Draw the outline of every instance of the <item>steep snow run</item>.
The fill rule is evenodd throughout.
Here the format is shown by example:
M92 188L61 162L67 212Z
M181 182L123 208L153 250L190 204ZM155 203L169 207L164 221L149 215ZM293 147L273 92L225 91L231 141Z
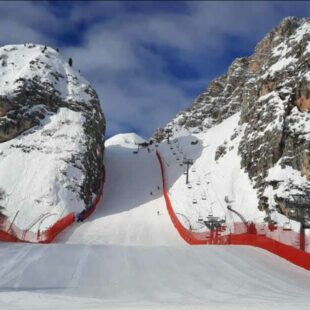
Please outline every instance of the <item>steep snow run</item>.
M134 134L126 134L113 137L106 142L105 162L107 182L105 185L103 199L97 210L90 220L68 230L65 234L60 237L62 241L70 243L104 244L153 246L158 245L177 245L183 243L170 223L170 219L166 210L164 200L162 196L161 179L159 165L154 151L150 152L146 149L140 149L136 155L137 148L136 141L140 143L143 139Z
M199 230L201 224L197 223L199 217L205 218L209 214L222 218L226 218L226 223L229 224L242 221L236 215L227 210L227 202L248 220L258 222L263 220L264 213L259 211L257 207L257 202L256 193L246 173L240 168L240 157L238 154L238 147L242 130L238 125L240 113L236 114L225 120L220 124L215 126L204 133L193 134L183 131L174 132L174 136L171 138L172 144L162 143L159 149L165 161L167 173L169 192L176 213L182 214L179 219L183 221L185 215L192 227ZM186 167L183 163L184 158L192 159L194 164L190 166L189 173L189 185L191 186L186 185ZM225 143L226 153L216 161L215 156L219 147ZM231 135L235 132L237 137L234 140L230 140ZM198 202L193 204L193 199ZM188 223L183 223L188 227Z
M141 149L136 154L137 146L127 141L137 141L137 137L126 134L107 141L105 161L107 172L107 180L102 201L90 219L80 224L76 224L58 238L58 243L49 245L0 244L0 309L180 309L307 309L310 301L308 290L310 286L310 276L308 272L286 261L263 250L244 246L188 246L180 238L169 219L161 193L161 179L159 167L155 154L155 146L149 149ZM166 141L159 147L164 154ZM184 204L191 208L191 204L184 200ZM173 168L170 164L171 177Z

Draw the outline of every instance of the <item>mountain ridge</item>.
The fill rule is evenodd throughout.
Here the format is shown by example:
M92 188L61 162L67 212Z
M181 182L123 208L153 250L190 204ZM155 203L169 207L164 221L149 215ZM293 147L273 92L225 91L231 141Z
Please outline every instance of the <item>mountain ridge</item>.
M166 130L171 129L175 135L206 132L215 125L240 111L239 127L232 132L231 141L235 139L238 135L242 136L238 148L242 168L247 172L254 185L259 199L258 207L262 210L268 210L275 207L283 212L281 202L295 193L302 194L310 193L310 185L309 123L310 101L309 74L310 52L310 18L303 18L287 17L257 44L253 55L235 59L228 69L227 73L213 80L202 94L197 97L189 108L181 112L164 127L157 129L153 135L155 140L160 141L166 137ZM214 160L218 161L229 152L230 141L226 141L218 148ZM278 165L283 169L292 168L295 172L289 171L285 180L271 169L278 170ZM295 176L296 173L300 175L301 179Z

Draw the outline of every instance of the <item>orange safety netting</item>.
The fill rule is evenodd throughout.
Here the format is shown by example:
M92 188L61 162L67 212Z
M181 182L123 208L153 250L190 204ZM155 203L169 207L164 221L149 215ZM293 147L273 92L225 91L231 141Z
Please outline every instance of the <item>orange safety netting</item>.
M2 216L0 218L0 242L20 242L43 243L52 243L56 236L73 223L75 222L75 215L73 212L68 214L64 217L59 220L46 230L42 232L39 231L35 232L29 230L21 229L7 219L6 217ZM92 206L85 211L83 215L83 219L85 219L91 215L94 211L99 203L103 193L103 188L105 180L105 171L103 168L102 177L102 181L101 181L99 194L97 195L92 203Z
M70 213L56 222L50 227L47 230L40 233L40 231L36 232L21 229L13 223L10 223L6 218L2 218L0 226L0 241L5 242L20 242L43 243L50 243L54 240L56 236L70 225L75 221L75 217L74 213Z
M227 245L247 245L262 248L310 271L310 254L292 246L279 241L283 235L289 233L294 240L298 239L300 243L304 243L305 236L293 231L288 232L278 229L276 236L278 240L271 239L272 233L276 228L269 227L267 232L271 236L260 235L259 230L260 226L250 222L247 226L243 223L235 223L233 229L233 233L223 234L218 227L212 231L204 232L194 232L184 227L174 211L168 194L165 176L165 171L163 161L159 152L155 151L160 164L162 178L164 199L165 199L167 209L173 224L182 238L189 244L194 245L212 244Z

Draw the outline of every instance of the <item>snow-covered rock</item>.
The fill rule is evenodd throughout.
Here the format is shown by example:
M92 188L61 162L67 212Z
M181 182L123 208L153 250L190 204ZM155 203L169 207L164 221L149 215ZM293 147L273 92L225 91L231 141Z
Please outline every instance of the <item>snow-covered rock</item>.
M281 211L278 202L284 198L289 198L291 194L304 194L310 192L310 141L309 137L310 103L309 65L310 61L310 18L287 17L258 43L252 56L236 59L229 68L227 73L211 82L206 91L195 100L192 106L185 111L181 112L164 128L160 128L154 133L154 137L158 142L165 138L167 129L172 130L174 137L192 134L207 134L215 125L222 124L233 115L238 115L238 120L233 128L227 127L228 136L219 144L220 138L210 142L210 148L217 144L217 150L213 153L208 152L208 157L204 162L210 162L210 156L214 156L213 161L218 163L219 168L222 163L223 171L217 173L229 178L233 175L234 167L239 166L247 173L258 198L256 205L249 204L249 208L259 208L270 214L270 209L277 208ZM273 173L282 169L283 173Z
M2 208L1 212L11 221L16 215L15 224L22 229L29 229L33 231L43 230L71 211L78 212L91 203L94 195L98 193L102 177L105 123L97 94L90 84L63 59L56 50L49 47L31 44L3 46L0 50L0 203ZM44 214L48 214L45 221L32 225Z
M123 145L127 147L131 147L129 146L135 147L138 145L137 144L146 142L146 140L134 133L125 133L121 134L118 134L106 140L105 144L106 146L115 145Z

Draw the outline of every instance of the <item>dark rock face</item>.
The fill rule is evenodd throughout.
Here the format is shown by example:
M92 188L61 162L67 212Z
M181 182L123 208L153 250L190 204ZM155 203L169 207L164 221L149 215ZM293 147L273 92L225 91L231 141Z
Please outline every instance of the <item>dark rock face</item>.
M72 165L81 168L84 175L83 185L78 189L80 197L88 206L91 202L93 193L98 193L102 178L104 146L105 121L97 94L90 84L72 70L67 67L65 62L59 59L58 53L54 49L28 44L24 46L20 45L1 48L0 55L1 66L0 71L4 71L2 79L3 88L0 92L0 143L7 141L12 141L22 133L29 134L29 130L35 130L45 118L58 113L60 108L66 108L81 113L84 118L83 129L86 137L85 144L85 152L75 153L72 149ZM24 76L21 72L10 80L8 66L26 68ZM53 139L53 133L46 132L47 138ZM25 63L19 64L25 58ZM29 54L30 48L33 54Z
M253 58L257 74L254 87L248 90L249 94L248 100L241 105L241 123L246 125L244 135L239 147L239 151L241 155L241 164L255 181L258 188L261 209L266 207L264 203L266 197L263 193L266 186L275 184L266 181L268 170L278 163L281 167L290 166L309 179L309 165L310 161L309 150L309 141L306 137L308 134L304 127L310 119L308 106L310 85L308 80L310 54L307 49L310 39L310 33L302 30L309 29L309 20L300 20L292 18L287 18L257 45ZM296 189L305 192L310 191L310 182L305 182L302 188L294 186L294 181L290 186L290 190Z
M259 199L259 208L264 209L268 208L266 202L268 198L265 193L266 187L272 187L276 191L282 183L282 190L273 195L280 197L286 197L293 192L303 193L310 192L310 64L310 19L299 19L290 17L285 19L274 29L256 46L254 54L249 57L236 59L228 70L227 74L212 81L205 92L198 97L189 109L178 114L168 125L174 127L176 131L181 127L193 132L202 131L219 123L236 113L240 113L239 125L244 131L239 147L239 154L241 158L241 165L254 183ZM291 167L305 177L302 182L296 182L293 178L287 183L268 177L271 168L276 166L284 167ZM164 129L156 130L154 137L160 141L165 137ZM226 154L225 145L219 147L216 160Z

